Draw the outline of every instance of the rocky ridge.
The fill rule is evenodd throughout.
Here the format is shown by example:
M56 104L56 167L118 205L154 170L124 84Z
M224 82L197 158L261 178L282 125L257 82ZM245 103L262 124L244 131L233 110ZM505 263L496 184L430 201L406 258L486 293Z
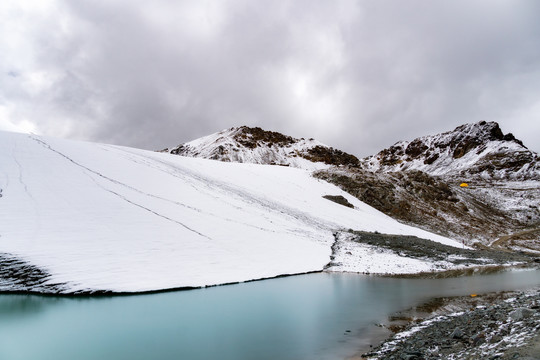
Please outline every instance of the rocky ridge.
M375 155L359 160L354 156L320 143L313 139L298 139L275 132L244 126L225 130L163 151L178 155L213 159L223 161L290 166L314 171L314 176L334 184L366 203L400 221L432 232L462 240L470 245L489 246L513 250L523 250L540 255L540 163L537 154L527 149L523 143L511 134L504 134L497 123L482 121L474 124L465 124L442 134L420 137L411 141L401 141Z
M405 223L414 225L439 234L459 239L478 246L493 245L500 248L540 253L540 164L537 154L529 150L511 134L504 134L496 122L482 122L462 125L451 131L436 135L421 137L411 141L402 141L374 155L360 160L361 166L353 168L332 168L319 170L313 175L334 184L381 211Z
M289 166L312 170L326 168L330 166L359 166L359 158L323 144L313 139L299 139L276 132L264 130L258 127L241 126L228 129L175 147L165 149L161 151L177 155L204 158L228 162L250 163Z
M375 155L362 159L363 166L372 171L393 172L411 170L419 170L435 176L448 176L466 180L470 179L499 180L540 180L540 162L537 154L531 151L511 133L504 134L496 122L481 121L477 123L462 125L451 131L436 135L420 137L410 141L401 141Z
M466 187L460 187L460 181L430 175L424 172L416 170L397 172L373 172L359 168L331 168L314 172L314 176L332 183L366 203L402 222L416 226L432 232L465 241L469 245L476 244L480 246L495 244L500 247L513 248L535 252L540 250L539 238L540 220L540 181L514 182L475 182Z

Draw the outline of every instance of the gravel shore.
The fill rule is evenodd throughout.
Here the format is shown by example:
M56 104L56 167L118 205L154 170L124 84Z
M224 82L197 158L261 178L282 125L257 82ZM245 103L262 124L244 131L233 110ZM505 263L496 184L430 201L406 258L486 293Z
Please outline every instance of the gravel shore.
M503 360L516 359L540 359L540 287L526 291L494 293L483 295L472 295L468 297L438 298L420 306L394 315L387 327L397 333L372 351L362 355L360 359L403 359L407 360L426 359L499 359ZM424 317L417 317L418 314L430 314Z
M533 265L540 263L537 255L533 254L521 253L504 251L493 249L462 249L413 236L383 234L358 231L349 231L349 234L353 235L349 240L360 244L364 244L386 249L410 258L423 259L434 261L445 261L455 265L480 266L489 264L492 265L502 265L516 263L521 263Z

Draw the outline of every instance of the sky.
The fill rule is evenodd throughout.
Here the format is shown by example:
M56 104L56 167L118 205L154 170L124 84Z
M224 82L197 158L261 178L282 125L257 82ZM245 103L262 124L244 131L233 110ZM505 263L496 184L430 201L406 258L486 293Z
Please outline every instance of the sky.
M504 133L511 132L533 151L540 152L540 2L536 0L441 0L421 1L285 0L265 1L243 0L188 1L178 0L65 0L5 0L0 2L0 130L37 133L42 135L115 144L155 150L183 143L233 126L255 126L297 137L312 137L324 143L359 156L367 156L400 141L451 130L462 124L485 120L499 122Z

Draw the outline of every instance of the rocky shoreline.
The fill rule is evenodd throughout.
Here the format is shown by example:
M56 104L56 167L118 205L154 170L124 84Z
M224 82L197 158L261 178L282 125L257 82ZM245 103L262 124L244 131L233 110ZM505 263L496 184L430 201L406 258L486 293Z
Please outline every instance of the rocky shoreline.
M331 260L325 267L325 271L342 272L350 272L388 276L430 278L446 278L473 274L497 272L509 268L521 267L534 268L539 266L540 259L537 255L523 252L511 252L498 249L458 247L448 245L410 235L383 234L376 232L371 232L348 230L334 232Z
M359 359L403 359L407 360L427 359L499 359L503 360L516 359L540 359L540 288L524 291L504 292L481 295L472 294L467 297L437 298L418 307L393 315L385 327L396 333L373 350L360 356Z
M428 259L432 261L445 261L455 265L475 266L490 265L503 265L523 263L533 266L540 263L538 256L534 254L503 251L496 249L482 248L478 249L462 248L458 248L414 236L402 235L383 234L360 231L349 231L350 237L350 241L360 244L374 246L392 251L406 257L420 259Z

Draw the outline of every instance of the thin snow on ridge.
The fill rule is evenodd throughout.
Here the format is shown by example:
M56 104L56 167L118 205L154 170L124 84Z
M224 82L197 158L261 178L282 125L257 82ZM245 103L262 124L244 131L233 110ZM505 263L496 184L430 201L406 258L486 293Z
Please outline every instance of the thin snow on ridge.
M358 158L328 146L314 139L298 139L276 132L263 130L259 128L251 128L242 126L227 129L162 151L168 153L185 156L240 163L265 164L289 166L314 171L328 168L333 165L357 164Z
M387 171L391 172L407 170L419 170L434 176L468 174L476 174L487 179L540 179L540 168L537 154L529 150L511 134L504 134L496 122L482 121L474 124L467 124L460 126L453 130L440 134L420 137L410 141L401 141L375 155L363 159L362 163L369 171Z
M0 219L0 252L47 272L48 276L39 286L62 284L61 292L98 291L132 292L184 287L198 287L321 270L329 261L334 230L351 228L357 230L413 235L456 246L461 245L452 240L401 224L328 183L312 178L309 171L285 167L230 163L178 156L123 147L0 132ZM327 194L343 196L356 207L351 209L321 198ZM34 290L4 284L0 282L0 290Z

